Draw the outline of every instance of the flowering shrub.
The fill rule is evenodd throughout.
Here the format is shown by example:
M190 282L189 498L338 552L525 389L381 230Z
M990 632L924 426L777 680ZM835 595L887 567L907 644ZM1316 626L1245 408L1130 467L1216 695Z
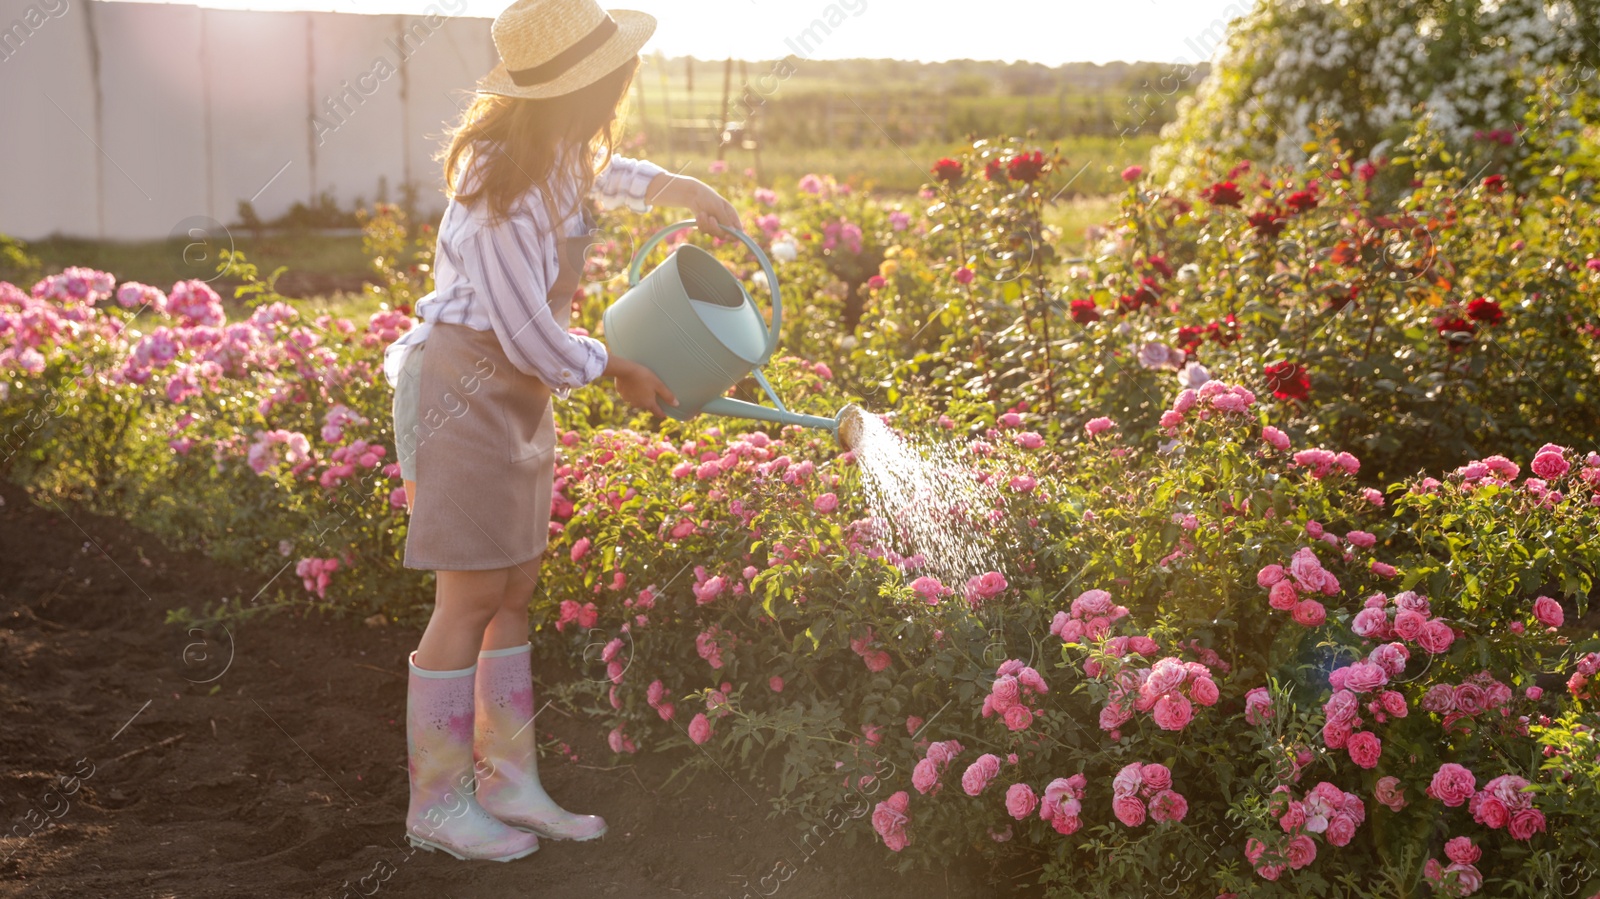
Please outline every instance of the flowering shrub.
M590 716L614 753L682 752L693 766L743 771L781 810L824 823L849 793L872 798L871 822L843 839L879 841L903 867L978 852L1064 896L1117 896L1158 876L1164 895L1547 895L1599 889L1589 823L1600 811L1594 706L1600 639L1582 629L1600 560L1600 455L1580 451L1595 349L1577 319L1595 286L1578 248L1595 234L1589 204L1540 202L1476 186L1433 226L1438 270L1403 290L1373 273L1369 230L1379 216L1357 175L1324 183L1225 178L1193 201L1151 190L1134 175L1119 232L1096 265L1060 281L1040 211L1063 165L1041 151L988 143L939 170L918 215L813 180L797 198L755 197L774 221L759 226L797 307L769 376L794 410L827 415L848 399L898 409L905 432L956 437L948 448L997 503L961 516L962 535L994 537L1004 554L958 578L938 578L924 553L881 546L859 459L819 432L708 419L650 427L599 387L576 391L563 407L549 551L533 613L540 651L581 660L585 677L549 689ZM304 312L235 259L248 278L241 305L190 281L166 291L72 269L24 291L0 284L0 407L9 475L45 492L70 492L261 573L275 596L420 622L428 589L398 563L406 524L380 349L413 323L401 307L427 285L423 268L386 262L383 305L363 319ZM860 328L839 327L850 291L834 254L867 255L884 248ZM1461 283L1526 287L1525 299L1457 304ZM576 299L579 327L591 327L616 284L602 281ZM1338 255L1316 260L1280 251L1279 239L1331 242ZM368 225L392 249L409 241L390 213ZM1339 283L1357 316L1315 319ZM1492 366L1506 347L1524 353L1518 382ZM757 273L739 246L717 250L742 277ZM1480 252L1519 239L1534 245L1525 257ZM1390 376L1396 389L1346 390L1341 385Z
M1193 172L1207 154L1301 163L1318 119L1336 122L1341 140L1363 151L1381 150L1381 144L1399 142L1414 118L1429 120L1457 149L1485 148L1516 161L1525 158L1520 124L1531 107L1546 119L1583 113L1583 98L1595 96L1594 69L1600 62L1592 19L1575 3L1544 3L1515 0L1493 4L1385 3L1363 0L1335 4L1274 0L1256 5L1229 29L1222 53L1194 95L1178 101L1178 119L1163 130L1165 141L1155 155L1155 167ZM1537 107L1524 100L1542 80L1556 84Z

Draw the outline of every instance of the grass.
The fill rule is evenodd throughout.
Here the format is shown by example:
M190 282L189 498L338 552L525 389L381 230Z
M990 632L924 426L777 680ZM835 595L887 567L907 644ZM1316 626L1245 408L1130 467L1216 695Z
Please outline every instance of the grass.
M931 141L908 145L850 148L787 149L781 153L762 152L758 180L788 190L806 173L830 173L857 186L891 194L912 194L930 178L929 169L934 161L962 149L963 142ZM1054 144L1067 157L1070 182L1060 196L1067 199L1121 193L1120 172L1130 164L1146 164L1154 137L1132 138L1084 137ZM647 139L642 149L626 151L630 155L642 155L673 170L711 181L710 164L718 157L714 149L678 149L672 153L651 142ZM725 157L732 177L741 177L742 169L756 167L755 155L751 151L730 149Z
M760 181L790 191L805 173L830 173L858 187L916 202L914 193L927 179L931 163L962 148L960 142L928 141L905 146L801 149L762 153ZM264 276L280 265L289 270L280 287L286 295L307 296L353 291L371 270L359 234L339 232L284 231L256 236L240 226L221 237L257 265ZM1061 231L1063 254L1080 254L1084 248L1084 229L1113 217L1122 187L1119 172L1128 165L1145 162L1154 138L1082 138L1060 142L1058 148L1067 158L1066 188L1048 212L1049 223ZM169 288L175 281L186 278L212 279L219 246L164 240L123 242L54 237L27 244L26 252L39 260L46 275L70 266L85 266L111 272L119 278ZM711 175L710 166L717 156L714 149L659 151L648 146L626 152L647 157L663 165L717 185L743 182L743 170L756 164L751 152L733 149L727 154L728 175ZM28 273L11 270L0 257L0 278L31 286ZM226 297L235 281L225 276L211 281Z
M217 250L227 246L226 238L219 247L178 241L100 241L72 238L52 237L27 244L26 252L39 260L46 275L70 266L84 266L110 272L122 280L140 281L166 289L179 280L189 278L209 279L216 271ZM266 274L278 266L287 266L290 273L325 275L354 279L370 273L370 262L362 252L361 235L306 232L265 235L259 239L236 231L230 235L233 247L242 252ZM22 276L16 272L0 271L0 281Z

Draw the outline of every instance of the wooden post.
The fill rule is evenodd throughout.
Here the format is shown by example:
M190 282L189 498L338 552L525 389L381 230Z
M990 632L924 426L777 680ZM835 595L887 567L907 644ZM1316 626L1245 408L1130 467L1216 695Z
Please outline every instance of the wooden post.
M666 145L669 162L669 167L676 167L676 162L670 99L670 83L665 58L657 51L658 68L663 95L662 99L664 120L666 132Z
M721 107L720 126L717 137L718 145L717 157L719 161L725 161L725 153L729 135L728 126L729 103L733 65L733 59L730 55L725 61L724 84Z
M643 77L636 77L634 85L637 105L637 113L635 120L638 124L638 128L644 132L647 144L649 140L649 127L646 109L644 82Z

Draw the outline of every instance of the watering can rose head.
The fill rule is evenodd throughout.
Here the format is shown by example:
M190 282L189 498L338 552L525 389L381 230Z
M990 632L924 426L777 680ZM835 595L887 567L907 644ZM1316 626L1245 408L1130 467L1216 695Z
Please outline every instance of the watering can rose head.
M662 264L641 278L640 271L646 254L670 234L695 224L691 219L670 225L647 240L636 254L629 272L630 288L604 312L603 321L609 352L654 371L678 401L675 405L662 407L668 416L682 421L701 412L829 430L848 448L852 435L859 435L859 408L847 405L833 419L791 412L784 406L760 370L777 348L782 312L778 280L769 260L753 240L737 228L724 228L746 245L757 258L772 296L772 319L769 327L749 293L718 259L698 247L682 243ZM773 403L772 407L729 398L727 392L746 377L753 377Z

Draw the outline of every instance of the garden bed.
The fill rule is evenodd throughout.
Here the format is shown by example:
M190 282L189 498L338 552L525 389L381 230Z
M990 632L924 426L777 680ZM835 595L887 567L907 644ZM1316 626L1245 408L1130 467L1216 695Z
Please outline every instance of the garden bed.
M212 641L162 624L166 610L258 591L261 577L176 551L123 523L70 507L34 504L16 485L2 484L0 539L9 563L0 601L0 800L8 835L0 841L0 897L177 896L327 899L364 893L392 896L738 896L781 888L784 896L984 896L1017 893L985 885L980 871L959 867L918 877L892 874L881 851L865 840L848 849L840 838L824 840L805 861L802 825L785 817L767 821L766 796L756 784L717 776L696 778L692 795L675 794L685 779L667 781L682 755L650 752L613 765L600 730L551 705L540 718L545 734L574 748L576 763L547 749L543 757L546 784L557 798L607 817L612 831L596 844L545 842L532 858L508 864L468 863L410 850L403 842L405 657L420 635L414 629L338 624L287 615L231 626L235 647L229 665L225 634ZM535 672L540 685L571 676L546 661ZM75 793L57 785L57 776L79 777ZM29 837L28 815L50 824ZM786 878L774 871L785 860L795 867ZM845 827L871 830L865 816Z

